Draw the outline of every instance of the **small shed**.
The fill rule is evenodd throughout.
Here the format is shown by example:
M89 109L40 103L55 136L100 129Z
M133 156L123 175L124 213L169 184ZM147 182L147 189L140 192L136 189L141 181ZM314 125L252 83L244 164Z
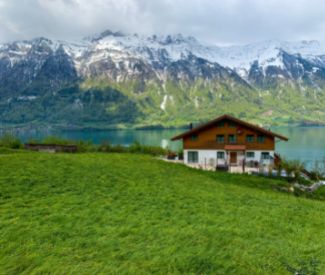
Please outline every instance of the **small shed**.
M60 152L71 153L75 153L79 150L78 149L77 145L68 145L50 144L25 144L25 149L28 150L42 152L56 153Z

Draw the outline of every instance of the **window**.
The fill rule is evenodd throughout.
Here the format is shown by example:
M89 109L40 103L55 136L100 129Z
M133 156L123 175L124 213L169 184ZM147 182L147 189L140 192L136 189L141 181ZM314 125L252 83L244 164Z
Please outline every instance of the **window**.
M225 140L224 135L217 135L216 139L217 143L222 144L223 144Z
M255 152L246 152L246 158L255 158Z
M225 153L223 151L219 151L218 153L217 151L217 159L224 159L225 157Z
M266 160L270 159L270 153L268 152L262 152L261 157L262 160Z
M229 135L228 138L228 142L232 144L235 144L236 142L236 135Z
M191 140L192 141L197 141L198 139L198 135L197 134L193 134L193 136L192 134L190 138Z
M188 154L188 163L198 163L198 152L196 151L189 151Z
M236 126L236 124L232 122L228 122L228 127L233 128L237 127Z
M257 138L258 143L264 143L265 141L265 136L261 135L258 135Z
M254 135L246 135L246 142L249 143L253 143L254 141Z

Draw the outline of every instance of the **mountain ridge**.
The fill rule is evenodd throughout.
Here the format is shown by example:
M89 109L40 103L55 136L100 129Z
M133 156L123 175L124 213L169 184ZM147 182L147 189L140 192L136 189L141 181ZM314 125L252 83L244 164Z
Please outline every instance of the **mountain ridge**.
M107 30L98 35L86 38L78 42L55 41L45 38L38 38L27 41L19 41L0 45L0 119L3 125L46 123L51 125L87 127L96 125L101 128L109 127L157 125L170 126L184 125L189 121L202 121L225 112L265 124L301 123L305 121L319 123L325 123L325 52L318 41L284 42L275 40L240 46L219 47L203 44L193 37L180 35L148 36L118 32Z

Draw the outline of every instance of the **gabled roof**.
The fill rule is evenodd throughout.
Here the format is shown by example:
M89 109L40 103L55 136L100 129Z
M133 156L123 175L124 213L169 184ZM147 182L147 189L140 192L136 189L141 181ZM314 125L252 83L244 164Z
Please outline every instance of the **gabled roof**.
M210 127L215 125L218 122L223 120L227 120L232 121L238 124L254 130L258 132L262 133L268 136L276 137L282 140L287 141L288 141L288 138L279 134L270 131L258 126L244 121L229 115L226 114L219 117L204 124L198 126L172 138L173 141L185 138L186 137L206 129Z

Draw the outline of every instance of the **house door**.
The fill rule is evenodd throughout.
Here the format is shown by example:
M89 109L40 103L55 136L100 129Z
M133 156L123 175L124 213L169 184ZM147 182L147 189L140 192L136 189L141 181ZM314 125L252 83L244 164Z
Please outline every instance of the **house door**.
M230 164L237 164L237 152L230 152Z

